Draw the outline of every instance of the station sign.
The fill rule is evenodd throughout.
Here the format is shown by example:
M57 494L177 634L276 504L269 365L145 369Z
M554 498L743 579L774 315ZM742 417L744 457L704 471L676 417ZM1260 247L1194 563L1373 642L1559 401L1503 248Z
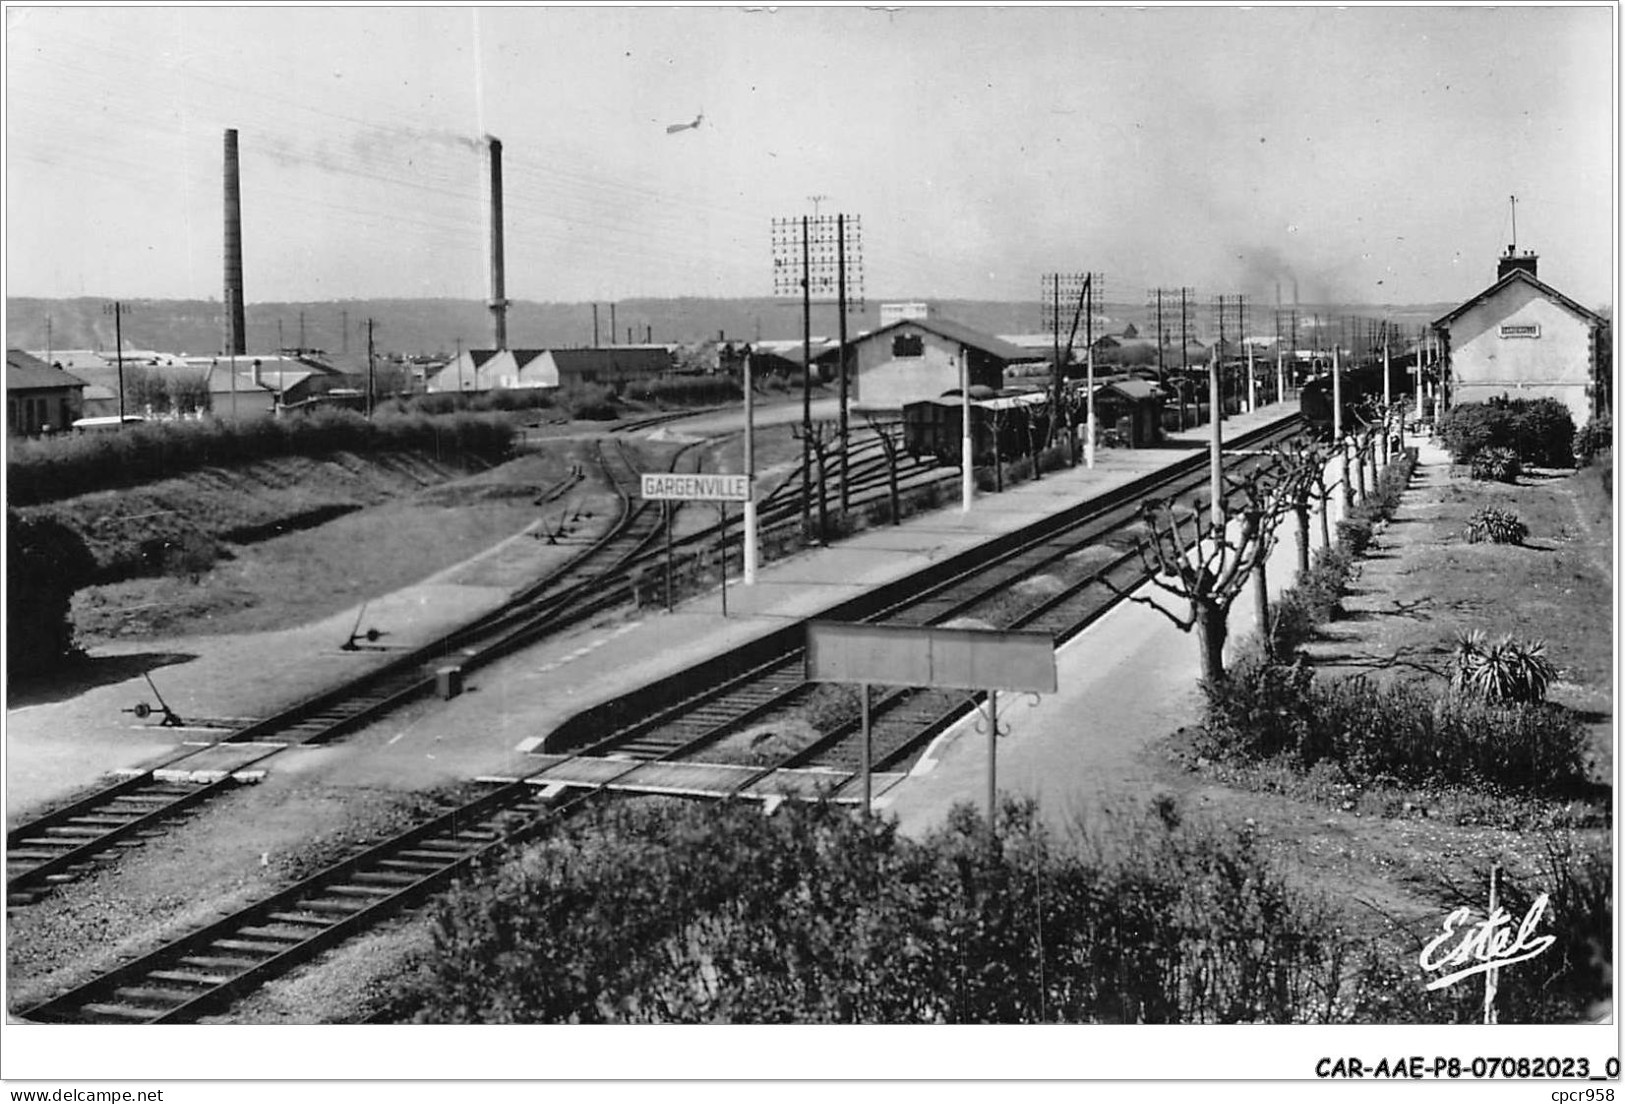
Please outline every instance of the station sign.
M1502 324L1499 328L1499 335L1501 339L1516 338L1540 338L1540 327L1538 323L1527 323L1525 324Z
M810 622L807 627L805 670L808 680L971 690L998 689L1053 693L1058 689L1054 636L1044 632L970 629L835 622Z
M646 500L745 502L750 500L750 477L743 474L711 474L641 473L641 497Z

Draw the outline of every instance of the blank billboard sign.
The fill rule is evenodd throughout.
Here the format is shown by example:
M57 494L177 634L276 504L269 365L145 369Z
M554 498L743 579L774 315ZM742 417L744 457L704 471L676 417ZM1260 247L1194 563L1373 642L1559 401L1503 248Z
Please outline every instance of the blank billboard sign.
M1054 639L1050 633L809 621L805 658L807 680L972 690L999 689L1054 693L1057 687Z

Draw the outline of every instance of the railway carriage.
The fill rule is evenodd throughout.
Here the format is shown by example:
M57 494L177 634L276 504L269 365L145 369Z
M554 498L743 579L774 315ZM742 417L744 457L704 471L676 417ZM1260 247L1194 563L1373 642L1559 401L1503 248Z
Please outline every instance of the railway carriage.
M976 465L992 464L996 454L1006 462L1029 454L1034 439L1042 440L1048 431L1048 392L1036 391L999 393L989 388L973 387L970 392L972 456ZM964 402L957 391L937 398L906 404L903 409L904 441L906 450L915 458L932 457L945 466L957 466L960 462Z

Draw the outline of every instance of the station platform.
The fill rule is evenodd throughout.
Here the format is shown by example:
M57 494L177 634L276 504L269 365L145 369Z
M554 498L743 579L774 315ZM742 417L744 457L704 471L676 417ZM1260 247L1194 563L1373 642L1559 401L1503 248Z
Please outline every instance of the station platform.
M293 775L333 786L427 789L487 777L521 777L548 765L534 754L550 732L576 713L829 609L863 592L1162 468L1207 445L1206 426L1176 434L1163 446L1145 449L1097 449L1095 466L1064 469L995 494L977 494L968 513L955 502L943 508L763 565L749 588L736 576L728 579L726 616L717 589L665 609L632 610L565 633L469 673L463 694L450 701L420 701L330 745L291 749L264 762L265 785ZM70 725L72 740L11 740L20 716L8 713L7 786L8 821L120 771L142 768L178 754L198 734L130 724L117 707L150 695L139 676L96 688L97 710L93 722L81 698L31 707L23 719L31 731L48 736ZM200 637L147 644L178 654L160 677L166 696L205 716L233 714L233 664L307 666L348 662L312 654L311 633L297 630L223 642ZM431 609L438 624L450 614L441 587L431 582L394 593L382 607L389 610ZM1273 423L1297 412L1290 401L1225 419L1226 438ZM885 797L900 803L915 780L888 780ZM789 793L802 781L784 778L773 791ZM474 604L486 609L494 596L479 592Z

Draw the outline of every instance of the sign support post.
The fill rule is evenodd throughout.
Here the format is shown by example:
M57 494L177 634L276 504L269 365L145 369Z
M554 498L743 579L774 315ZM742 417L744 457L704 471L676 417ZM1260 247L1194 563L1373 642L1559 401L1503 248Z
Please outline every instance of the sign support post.
M668 613L673 610L673 562L672 539L672 507L670 501L662 501L663 525L665 537L665 606Z
M872 798L872 750L869 682L859 682L862 742L861 757L862 789L862 810L867 815L873 812Z
M718 501L719 511L719 573L721 584L721 597L722 617L727 618L727 534L726 529L727 517L725 501Z
M990 689L988 693L989 713L987 791L987 817L990 836L995 833L997 800L996 797L996 763L998 730L997 689Z

